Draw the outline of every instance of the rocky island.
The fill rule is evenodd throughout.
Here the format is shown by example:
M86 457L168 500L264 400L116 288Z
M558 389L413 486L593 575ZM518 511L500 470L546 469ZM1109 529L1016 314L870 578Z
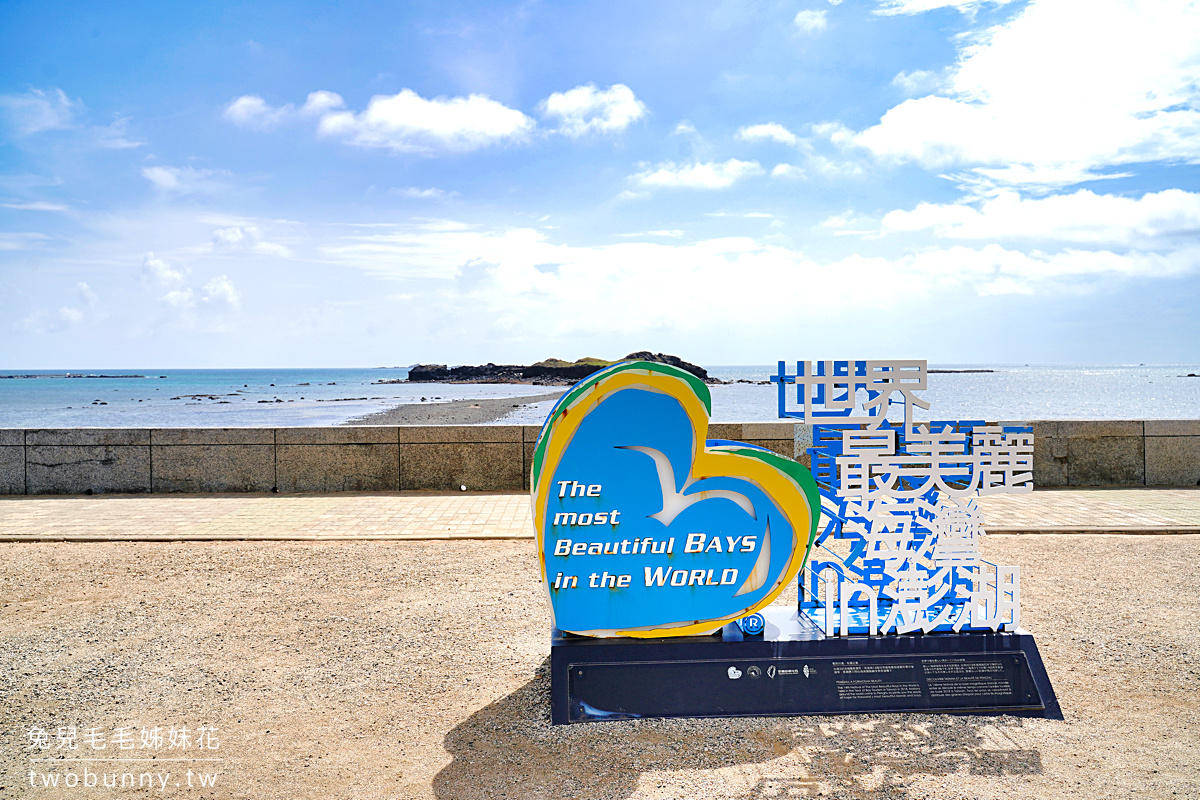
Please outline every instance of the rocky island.
M487 384L518 384L560 387L545 394L498 398L481 398L444 401L440 398L405 404L348 421L347 425L479 425L501 420L516 409L556 400L565 388L601 369L619 362L640 360L672 365L687 371L709 384L726 383L709 376L705 369L672 355L639 350L615 361L587 357L573 362L552 358L529 365L499 365L491 363L475 366L449 366L442 364L421 364L412 366L406 379L378 380L375 384L428 383Z
M407 380L383 380L375 383L516 383L553 386L571 385L599 370L622 361L642 360L671 365L686 370L707 383L713 384L722 382L709 376L705 369L668 354L637 351L615 361L609 361L597 358L583 358L573 362L550 358L531 365L497 365L492 363L476 366L449 366L442 364L419 364L410 368Z

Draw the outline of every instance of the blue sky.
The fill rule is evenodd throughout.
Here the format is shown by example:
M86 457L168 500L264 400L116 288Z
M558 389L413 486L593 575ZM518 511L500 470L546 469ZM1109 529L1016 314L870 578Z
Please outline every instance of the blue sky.
M868 0L774 2L69 4L43 2L0 5L0 368L336 366L533 361L661 349L700 363L768 363L778 359L913 357L967 363L1134 363L1200 361L1200 10L1195 2Z

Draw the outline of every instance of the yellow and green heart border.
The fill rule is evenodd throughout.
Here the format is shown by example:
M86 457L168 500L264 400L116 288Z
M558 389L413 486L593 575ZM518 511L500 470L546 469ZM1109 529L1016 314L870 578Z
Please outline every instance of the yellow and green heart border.
M734 477L752 482L775 503L792 527L793 545L786 565L769 591L759 601L729 616L624 630L576 632L591 635L644 638L708 634L735 620L754 613L771 604L796 576L806 561L815 538L820 506L818 490L810 471L798 462L752 445L727 442L711 446L706 443L711 408L711 395L705 383L688 371L664 364L635 360L610 366L577 383L558 401L541 430L533 454L530 479L532 509L542 582L547 585L544 539L549 498L546 487L585 416L611 395L627 389L638 389L670 395L683 407L693 430L693 448L689 477L694 480L716 477Z

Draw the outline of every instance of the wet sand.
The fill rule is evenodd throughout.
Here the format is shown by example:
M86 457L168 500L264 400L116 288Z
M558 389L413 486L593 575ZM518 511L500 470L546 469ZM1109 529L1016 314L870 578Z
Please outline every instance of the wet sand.
M399 405L390 409L350 420L342 424L351 425L477 425L490 423L500 419L522 406L557 398L565 389L537 395L506 398L472 399Z

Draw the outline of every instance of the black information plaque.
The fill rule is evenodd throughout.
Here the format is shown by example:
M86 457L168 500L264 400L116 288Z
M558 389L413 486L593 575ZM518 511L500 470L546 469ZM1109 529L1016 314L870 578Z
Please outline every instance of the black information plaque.
M644 640L582 638L555 632L552 638L552 720L554 724L647 717L698 717L833 714L864 712L933 712L1024 715L1062 719L1062 714L1031 634L979 633L882 636L817 637L799 641L774 641L752 636L735 642L719 636Z

